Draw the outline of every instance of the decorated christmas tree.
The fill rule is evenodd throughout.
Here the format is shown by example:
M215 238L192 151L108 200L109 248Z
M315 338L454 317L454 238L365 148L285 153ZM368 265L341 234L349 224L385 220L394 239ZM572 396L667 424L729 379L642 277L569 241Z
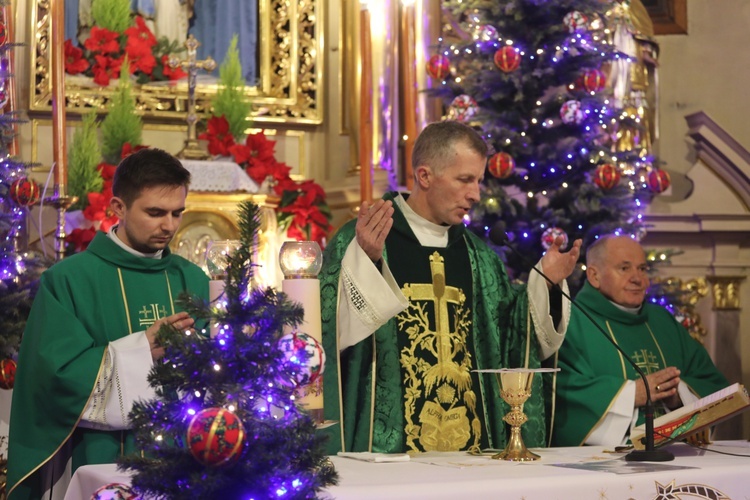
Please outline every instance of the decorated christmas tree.
M0 388L9 389L13 387L15 371L15 360L33 299L38 288L40 274L50 264L48 260L24 249L25 231L25 222L29 208L38 202L41 194L40 186L29 177L30 164L19 160L12 155L13 144L16 138L16 125L23 121L16 110L12 109L11 88L15 85L10 60L11 51L19 45L9 40L6 22L11 21L4 18L9 2L0 0L0 89Z
M609 81L619 61L629 63L631 56L618 50L613 42L612 16L607 17L609 7L620 5L599 0L505 0L494 2L478 0L444 0L442 6L449 23L426 68L433 80L434 93L443 99L447 107L447 119L461 120L478 128L492 149L481 199L466 222L470 229L488 239L493 229L506 231L510 244L530 261L538 260L557 235L564 235L569 242L582 237L584 249L602 234L618 233L640 238L643 234L642 212L655 192L663 190L669 179L645 148L622 147L623 138L644 133L640 117L629 109L630 103L615 97ZM513 276L524 279L529 265L506 248L498 246ZM583 269L581 265L568 282L575 291L582 283Z
M295 389L320 374L320 345L297 341L309 337L302 332L290 331L303 320L301 308L273 289L249 288L254 270L250 264L259 227L259 207L246 201L240 209L241 244L233 254L226 257L227 267L224 294L217 303L207 304L182 297L193 317L208 318L219 326L217 335L210 339L201 332L161 329L157 338L165 348L165 357L151 371L149 379L157 394L157 399L136 404L131 414L137 442L144 455L127 457L119 464L134 472L132 484L138 493L164 498L219 498L223 499L276 498L315 498L318 491L336 481L336 472L327 464L322 440L310 415L299 407L295 397Z

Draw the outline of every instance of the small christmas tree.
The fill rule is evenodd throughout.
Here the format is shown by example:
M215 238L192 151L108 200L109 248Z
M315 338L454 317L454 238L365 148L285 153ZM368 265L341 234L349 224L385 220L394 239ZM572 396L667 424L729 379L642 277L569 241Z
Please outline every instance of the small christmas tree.
M251 105L244 93L246 83L242 75L242 69L237 48L238 38L236 33L232 38L224 60L220 68L220 84L216 95L212 101L213 110L212 114L217 117L224 116L229 124L229 132L234 138L236 142L242 142L249 124L247 119L251 110Z
M16 124L23 122L16 110L9 109L9 88L14 85L12 68L5 66L4 86L0 93L0 387L7 389L13 386L12 374L15 367L13 360L17 355L21 338L39 282L40 273L50 265L49 261L33 252L25 251L22 247L28 208L38 202L41 194L39 185L28 176L31 165L16 159L11 153L16 134ZM2 36L0 40L0 55L7 65L7 54L19 45ZM0 17L0 25L11 21ZM9 2L0 0L0 6L7 6Z
M85 209L88 204L88 193L101 191L103 186L103 180L97 168L101 161L102 155L97 134L97 123L96 114L92 112L85 115L82 120L82 126L76 130L69 149L68 160L69 167L68 176L68 186L69 194L78 198L77 202L71 206L70 210Z
M283 329L300 324L302 310L272 289L250 289L253 270L250 264L260 224L258 207L248 201L240 207L241 246L229 259L225 292L219 304L209 305L182 297L193 317L211 318L222 326L213 340L195 332L161 328L157 339L165 348L165 358L152 369L149 380L157 393L157 399L136 404L131 413L137 443L145 455L125 457L119 464L135 472L132 483L137 492L163 498L211 498L234 499L263 498L315 498L318 491L336 481L336 472L326 464L322 438L317 435L314 421L296 405L294 381L307 370L305 356L290 355L284 350Z
M118 164L121 158L121 153L125 144L138 145L142 144L142 121L136 110L136 104L135 99L132 95L132 86L130 80L129 64L127 60L122 64L118 89L112 97L109 111L101 124L102 144L102 154L105 161L111 164Z

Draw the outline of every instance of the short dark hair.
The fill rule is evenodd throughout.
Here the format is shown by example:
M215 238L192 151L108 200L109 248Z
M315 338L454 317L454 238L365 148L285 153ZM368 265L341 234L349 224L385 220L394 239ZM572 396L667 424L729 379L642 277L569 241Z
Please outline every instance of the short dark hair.
M144 148L128 156L121 161L115 171L112 188L113 195L122 199L126 206L130 206L140 195L145 188L157 186L188 187L191 179L191 174L176 157L158 148Z
M427 165L438 173L445 165L445 159L450 158L456 143L464 143L473 151L483 157L487 157L488 146L476 130L460 122L448 120L447 121L437 122L427 125L417 137L412 155L412 165L415 170L418 166Z

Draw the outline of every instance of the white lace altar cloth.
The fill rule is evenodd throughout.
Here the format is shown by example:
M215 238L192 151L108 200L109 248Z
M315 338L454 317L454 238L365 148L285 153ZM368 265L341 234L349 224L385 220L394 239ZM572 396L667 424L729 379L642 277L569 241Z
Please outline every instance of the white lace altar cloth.
M254 182L240 166L233 162L226 159L221 159L204 161L198 160L186 160L181 160L184 167L191 172L191 178L190 191L233 192L243 192L256 193L259 189L258 184Z

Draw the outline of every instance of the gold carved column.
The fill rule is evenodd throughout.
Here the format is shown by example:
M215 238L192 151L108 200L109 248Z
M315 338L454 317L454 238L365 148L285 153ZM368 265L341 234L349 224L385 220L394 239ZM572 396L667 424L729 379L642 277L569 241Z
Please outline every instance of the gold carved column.
M742 382L742 347L740 314L741 312L740 289L744 276L709 276L708 280L713 300L713 331L715 338L714 362L730 382ZM736 417L716 427L713 435L713 439L738 439L743 436L742 427L743 422L741 417Z

